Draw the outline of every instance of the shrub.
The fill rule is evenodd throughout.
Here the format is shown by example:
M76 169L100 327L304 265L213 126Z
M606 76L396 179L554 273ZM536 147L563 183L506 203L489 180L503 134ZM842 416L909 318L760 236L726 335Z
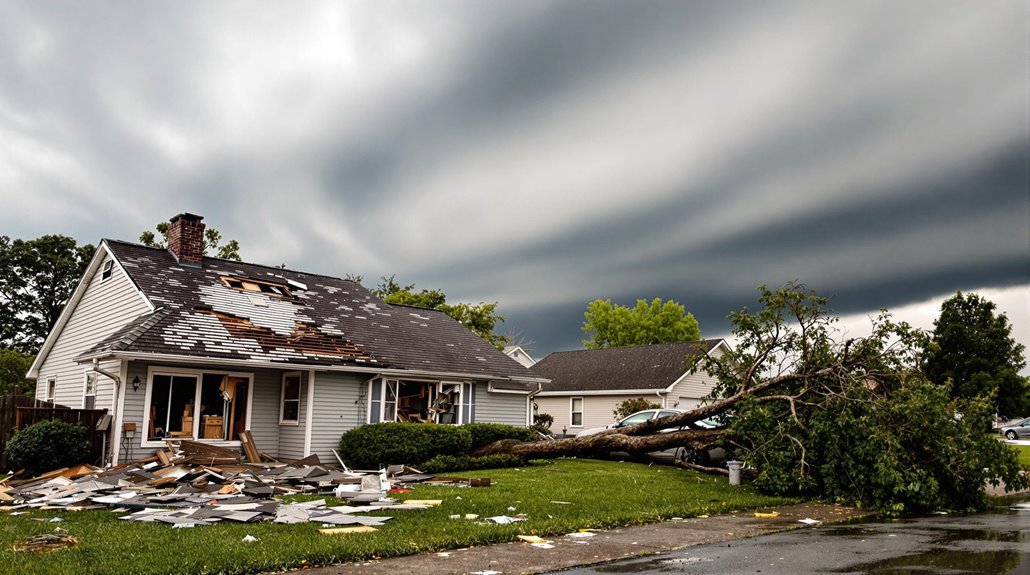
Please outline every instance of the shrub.
M36 474L84 462L89 457L90 449L86 431L78 425L58 420L45 420L32 425L16 433L8 443L5 451L10 465L13 469L24 468L31 473Z
M471 445L471 433L463 427L393 422L363 425L343 433L339 445L340 457L351 466L360 469L373 469L392 464L418 465L440 454L450 454L467 455Z
M482 457L443 455L436 456L421 464L420 469L427 473L438 473L452 471L462 471L520 466L525 465L525 461L521 458L511 454L495 454Z
M537 439L536 434L529 428L493 423L471 423L461 426L471 433L471 446L469 451L473 452L482 447L499 440L509 439L524 442L529 442Z
M533 427L548 433L554 421L554 419L552 415L545 413L538 413L534 415L533 423Z

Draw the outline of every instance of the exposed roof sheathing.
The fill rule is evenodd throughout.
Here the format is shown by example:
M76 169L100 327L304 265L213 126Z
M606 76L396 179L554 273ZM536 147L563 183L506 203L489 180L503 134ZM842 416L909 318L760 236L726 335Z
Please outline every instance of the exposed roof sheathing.
M189 357L320 365L358 365L424 372L469 374L489 378L538 378L532 373L441 311L387 304L359 284L350 280L205 257L202 267L180 266L168 251L115 240L104 240L113 255L156 310L129 323L80 356L89 357L116 352L181 355ZM290 296L236 289L221 280L228 276L287 286Z
M691 369L691 357L708 353L720 343L723 339L710 339L697 342L690 342L557 352L550 354L529 369L533 372L552 381L543 385L543 392L564 391L658 390L667 388Z

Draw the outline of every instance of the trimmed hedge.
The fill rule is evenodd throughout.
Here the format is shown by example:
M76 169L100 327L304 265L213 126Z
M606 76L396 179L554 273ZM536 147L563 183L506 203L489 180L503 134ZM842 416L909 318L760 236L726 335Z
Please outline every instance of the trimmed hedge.
M81 426L59 420L45 420L34 424L16 433L7 444L5 451L12 469L24 468L33 474L37 474L82 463L89 457L90 447L86 431Z
M511 454L495 454L482 457L439 455L428 460L420 465L419 469L427 473L439 473L451 471L463 471L509 467L516 467L525 465L525 461L521 458Z
M471 443L470 452L474 452L480 448L496 441L509 439L524 442L531 442L537 439L536 433L530 428L491 423L471 423L461 426L471 433Z
M390 422L364 425L350 430L343 434L339 443L339 455L349 466L359 469L374 469L393 464L418 465L440 454L466 455L470 451L471 441L471 433L462 427L446 425L432 425L412 423Z
M504 467L521 464L520 458L508 459L470 458L469 454L479 448L499 440L535 441L537 437L532 429L507 425L487 423L472 423L460 426L391 422L365 425L349 430L342 435L339 444L339 455L348 466L360 469L376 469L386 465L399 464L422 466L428 461L441 457L452 458L438 462L442 469L449 470L462 469L457 460L467 461L468 469L479 469L489 467ZM489 459L479 463L478 459Z

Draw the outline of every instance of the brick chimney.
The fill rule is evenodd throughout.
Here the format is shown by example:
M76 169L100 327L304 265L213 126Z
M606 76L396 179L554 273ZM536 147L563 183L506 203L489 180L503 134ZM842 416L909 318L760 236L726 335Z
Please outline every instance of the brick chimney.
M170 224L167 236L167 248L176 258L180 264L198 266L202 264L204 248L204 233L205 225L202 221L204 217L188 213L182 213L170 219Z

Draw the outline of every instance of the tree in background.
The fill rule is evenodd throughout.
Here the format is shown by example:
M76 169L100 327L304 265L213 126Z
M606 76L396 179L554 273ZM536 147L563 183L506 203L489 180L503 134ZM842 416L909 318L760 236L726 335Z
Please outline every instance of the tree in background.
M720 357L698 355L696 368L713 374L719 383L708 403L686 412L581 437L534 443L496 442L477 451L476 456L506 452L526 459L623 451L639 455L676 447L703 449L718 445L728 446L745 462L758 490L773 494L814 496L895 513L941 509L983 509L988 502L984 487L1002 481L1010 491L1025 488L1029 483L1016 451L983 431L991 415L990 403L983 398L950 398L946 387L930 383L921 372L927 335L893 319L885 311L875 319L869 337L844 339L826 299L793 282L773 291L761 286L760 309L752 314L746 309L729 314L736 346ZM720 416L727 426L700 429L695 422ZM727 471L681 461L680 466L721 474Z
M588 305L582 330L590 337L582 343L589 349L606 348L676 342L695 341L701 339L698 323L692 314L687 313L683 305L671 300L664 302L659 298L655 298L649 305L645 299L638 299L634 308L614 304L609 300L593 300Z
M0 395L10 395L20 388L21 392L30 394L35 385L25 377L34 359L34 355L26 355L12 348L0 349Z
M974 293L959 293L943 302L940 315L935 321L926 369L928 379L937 384L951 383L951 396L958 398L971 398L990 395L995 411L1003 417L1016 417L1030 415L1030 387L1026 378L1020 376L1019 371L1026 365L1023 345L1016 342L1011 335L1012 327L1004 313L996 313L996 304Z
M223 245L221 234L218 230L212 227L207 227L204 231L205 246L203 255L207 256L210 249L217 255L213 257L235 261L242 261L240 254L240 246L237 240L227 240ZM139 238L140 243L149 247L166 248L167 238L170 222L160 222L154 227L161 238L159 241L153 231L144 231ZM286 267L283 263L281 267Z
M95 248L91 244L78 245L75 239L61 235L46 235L32 240L12 239L0 235L0 347L13 348L26 355L35 354L56 322L94 254Z
M493 333L497 323L503 322L504 318L496 313L498 302L488 303L481 302L477 305L462 303L452 305L446 303L446 296L442 291L422 289L415 292L415 284L401 285L396 280L394 274L389 277L381 277L381 282L371 291L387 303L415 306L442 311L487 341L497 349L502 349L507 341L505 336Z
M619 403L613 411L614 417L619 420L639 411L650 409L656 409L660 407L659 403L652 402L642 397L627 399Z

